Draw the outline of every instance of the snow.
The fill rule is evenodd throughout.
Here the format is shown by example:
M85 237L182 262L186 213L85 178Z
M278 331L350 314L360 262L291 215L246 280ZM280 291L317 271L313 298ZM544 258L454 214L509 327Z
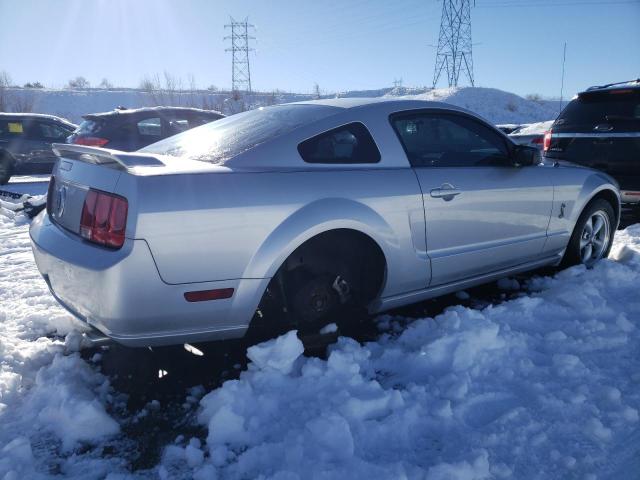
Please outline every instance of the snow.
M320 334L324 335L337 332L338 328L336 324L334 323L330 323L321 328L319 332Z
M28 238L28 222L24 214L0 207L0 458L0 478L35 478L36 472L45 472L51 467L49 454L58 454L62 459L59 465L63 470L76 471L80 479L96 466L88 454L85 458L76 458L74 452L80 447L89 448L118 433L120 425L105 412L111 394L108 380L74 353L70 353L65 346L64 336L78 336L76 324L50 295L44 282L35 268ZM98 468L92 475L101 475Z
M274 340L250 347L247 351L247 356L258 369L267 370L274 370L286 374L291 372L294 363L304 350L303 344L297 337L297 331L290 331L285 335L281 336Z
M514 133L515 136L522 135L542 135L550 129L555 120L548 120L546 121L533 123L525 126Z
M157 105L158 101L164 105L201 107L205 105L228 114L234 113L239 107L229 100L230 92L214 92L201 91L192 93L188 92L158 93L155 100L154 95L140 90L128 89L102 90L98 89L80 90L42 89L40 90L11 88L7 91L9 96L28 98L29 102L33 104L33 112L57 115L78 123L82 121L82 115L113 110L119 106L134 108ZM352 91L341 92L334 95L341 97L374 97L387 96L401 98L413 98L445 102L466 108L495 123L504 124L508 123L515 124L538 122L558 117L559 102L547 100L529 100L515 94L491 88L472 87L434 89L418 88L407 88ZM257 92L247 102L254 106L310 100L314 98L312 94Z
M377 339L363 344L341 336L324 358L302 356L304 348L295 331L249 348L247 369L210 392L198 386L181 392L189 404L200 404L196 421L204 433L194 436L194 425L177 426L156 467L136 473L137 478L256 478L299 479L313 478L536 479L592 478L605 479L637 478L640 467L640 319L640 224L617 233L610 258L589 270L578 266L547 277L501 280L500 287L511 293L512 299L480 309L455 304L432 318L413 320L386 315L377 320L382 333ZM86 362L77 351L83 347L78 325L51 297L33 262L28 239L28 221L24 214L0 207L0 479L29 478L132 479L124 458L127 445L118 406L119 394L99 369L99 355ZM149 402L147 409L163 409L161 402ZM469 300L469 292L459 293L459 300Z
M421 94L398 97L402 98L444 102L465 108L483 117L493 124L519 124L544 121L552 118L556 118L558 114L557 102L549 101L528 100L515 94L492 88L472 87L451 87L431 90Z
M296 357L297 365L289 372L252 367L202 399L200 421L209 428L209 460L222 478L254 477L263 474L270 478L306 478L307 472L322 472L324 478L568 478L585 478L596 471L601 478L615 478L618 457L630 458L625 471L640 471L640 443L628 441L638 429L640 398L637 351L640 338L640 304L636 290L640 275L640 226L635 226L620 234L609 261L602 262L591 271L578 266L546 278L535 277L527 287L528 295L480 310L454 306L435 318L414 321L399 336L383 335L378 341L362 345L342 337L326 359ZM295 359L290 350L293 335L290 331L281 342L267 342L273 355Z

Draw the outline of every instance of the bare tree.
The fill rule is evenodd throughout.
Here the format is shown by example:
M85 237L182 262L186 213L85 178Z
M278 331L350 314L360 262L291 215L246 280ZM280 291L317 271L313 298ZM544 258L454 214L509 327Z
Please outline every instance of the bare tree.
M24 84L24 88L41 89L45 88L44 87L44 86L41 82L37 81L35 82L28 82Z
M187 106L193 108L195 108L202 104L204 99L202 97L198 103L197 86L194 74L189 74L187 78L188 83L188 87Z
M105 89L108 90L113 88L113 84L106 78L103 78L100 84L99 83L99 88Z
M320 99L321 97L321 91L319 86L318 83L316 83L314 84L313 93L313 98L316 99Z
M90 84L90 83L85 77L81 76L78 76L74 78L69 80L67 86L68 89L84 89L89 88Z
M22 90L24 91L17 92L13 95L12 108L13 112L25 113L29 113L33 112L35 102L35 98L33 92Z
M11 79L7 72L3 71L0 71L0 111L8 111L9 107L9 94L8 89L11 83Z
M151 104L151 106L163 105L162 96L162 92L160 80L158 74L151 76L147 75L142 79L140 85L140 89L147 94L147 103Z

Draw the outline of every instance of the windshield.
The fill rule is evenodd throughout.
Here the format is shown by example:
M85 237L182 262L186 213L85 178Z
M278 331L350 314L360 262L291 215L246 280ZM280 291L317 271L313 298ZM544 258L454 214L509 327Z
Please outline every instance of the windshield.
M260 108L230 116L173 136L143 148L142 152L184 157L190 159L220 164L268 140L289 132L301 126L331 115L336 112L336 108L322 105L306 105L289 105Z

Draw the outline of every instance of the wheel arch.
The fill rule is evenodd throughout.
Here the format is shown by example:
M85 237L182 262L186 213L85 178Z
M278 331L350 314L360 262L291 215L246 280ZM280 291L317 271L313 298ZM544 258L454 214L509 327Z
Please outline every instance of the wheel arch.
M576 201L576 206L571 213L571 223L574 229L577 221L584 210L592 202L598 198L602 198L608 201L612 206L616 215L616 228L621 214L621 201L618 187L612 179L605 174L598 172L594 172L586 177Z
M389 267L390 251L399 241L390 225L376 212L367 205L353 200L333 198L315 201L299 209L278 225L264 241L253 256L243 274L243 278L272 278L289 257L300 247L307 242L328 232L341 231L350 232L368 239L380 250L384 260L385 272Z
M598 199L603 199L610 203L614 211L616 216L615 220L614 231L616 229L619 223L621 214L621 204L619 195L613 190L608 188L603 188L591 197L582 210L594 201Z

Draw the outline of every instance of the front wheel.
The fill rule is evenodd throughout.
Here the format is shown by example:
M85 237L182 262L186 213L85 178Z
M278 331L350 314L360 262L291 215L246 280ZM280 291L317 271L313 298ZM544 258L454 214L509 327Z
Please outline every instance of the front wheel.
M582 264L589 268L593 267L598 261L608 256L613 241L615 220L615 213L610 203L603 199L596 199L587 206L578 219L565 253L562 264L565 267Z

